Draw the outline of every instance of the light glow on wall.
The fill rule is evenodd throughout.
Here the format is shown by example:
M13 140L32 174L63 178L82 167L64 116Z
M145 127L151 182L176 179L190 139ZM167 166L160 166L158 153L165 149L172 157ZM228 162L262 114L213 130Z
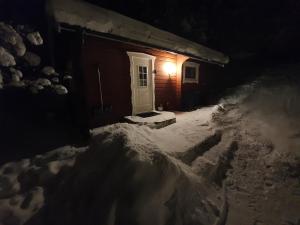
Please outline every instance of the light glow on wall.
M171 62L166 62L163 67L164 71L170 76L175 76L176 74L176 64L175 64Z

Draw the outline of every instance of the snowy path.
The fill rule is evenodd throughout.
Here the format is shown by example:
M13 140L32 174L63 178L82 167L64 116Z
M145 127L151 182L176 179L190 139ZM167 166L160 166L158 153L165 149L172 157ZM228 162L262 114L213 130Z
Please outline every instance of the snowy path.
M186 151L191 148L200 143L215 132L210 123L212 114L216 110L216 106L204 108L203 109L190 112L182 113L176 115L176 123L173 124L162 129L153 130L153 138L155 142L162 150L171 153L181 152Z

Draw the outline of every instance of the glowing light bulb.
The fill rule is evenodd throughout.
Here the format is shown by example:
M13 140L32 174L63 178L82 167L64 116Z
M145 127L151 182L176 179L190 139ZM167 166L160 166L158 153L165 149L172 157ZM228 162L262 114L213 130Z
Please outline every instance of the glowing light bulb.
M177 74L176 73L176 66L175 64L170 62L166 62L163 67L164 70L169 76Z

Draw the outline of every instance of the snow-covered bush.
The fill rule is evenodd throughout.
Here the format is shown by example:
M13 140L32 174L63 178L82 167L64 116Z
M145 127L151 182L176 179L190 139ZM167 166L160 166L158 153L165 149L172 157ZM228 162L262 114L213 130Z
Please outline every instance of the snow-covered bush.
M31 44L36 45L41 45L43 44L43 40L39 32L34 32L27 34L27 38L30 42Z
M43 74L47 75L48 76L55 74L55 69L54 68L50 66L47 66L42 69Z
M16 65L15 59L13 55L9 53L6 49L0 46L0 66L9 67L7 66L12 66Z
M8 48L12 51L18 56L22 56L24 55L26 51L26 47L23 41L23 39L16 31L13 27L2 22L0 22L0 36L1 44Z
M54 89L56 93L60 95L67 94L68 92L68 90L62 85L54 85Z
M1 71L0 72L0 89L4 88L3 87L3 77Z
M31 66L39 66L41 62L41 59L37 54L27 51L24 56L24 60Z
M36 94L42 91L48 90L52 93L55 93L59 95L63 95L68 93L68 89L59 82L64 81L65 77L63 79L59 79L59 75L52 66L46 65L42 65L42 60L39 55L31 51L33 49L40 47L44 42L41 34L37 31L33 31L26 26L22 25L13 26L0 21L0 69L1 73L0 82L0 89L5 89L5 87L17 87L28 88L32 93ZM49 79L45 77L53 77ZM26 50L30 49L30 51Z

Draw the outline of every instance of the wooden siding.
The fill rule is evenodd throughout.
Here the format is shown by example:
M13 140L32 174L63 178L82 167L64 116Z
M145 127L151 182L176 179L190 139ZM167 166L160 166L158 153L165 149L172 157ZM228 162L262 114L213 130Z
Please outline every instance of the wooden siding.
M199 79L198 83L182 83L182 109L191 109L195 107L200 105L204 105L213 103L212 97L217 95L213 92L215 83L218 83L217 80L221 81L223 78L221 74L222 67L218 66L219 65L210 64L195 60L189 60L187 61L198 63L199 65Z
M171 77L164 71L163 66L165 62L171 62L176 65L178 55L149 48L145 48L108 40L101 39L96 37L85 36L82 55L83 70L86 101L88 110L90 127L107 124L122 120L123 116L131 115L132 111L131 96L131 88L130 65L129 58L126 51L140 52L155 56L155 107L162 105L165 110L179 110L181 96L178 96L178 90L181 89L181 83L176 75ZM100 112L101 106L99 86L97 70L98 65L100 69L104 108L104 112Z

